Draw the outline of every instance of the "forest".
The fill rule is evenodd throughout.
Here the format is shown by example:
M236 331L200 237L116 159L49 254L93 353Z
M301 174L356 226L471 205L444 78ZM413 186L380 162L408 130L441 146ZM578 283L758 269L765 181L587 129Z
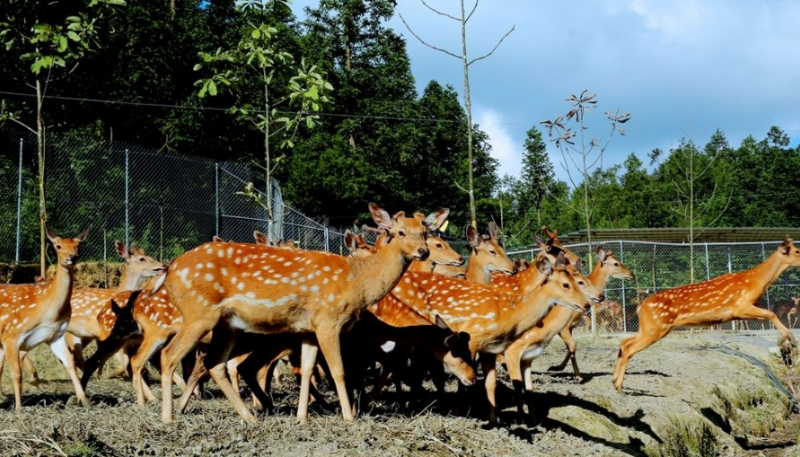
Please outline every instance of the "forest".
M231 64L233 57L219 50L234 49L256 20L269 26L269 35L281 52L274 57L280 63L270 77L273 116L288 123L293 111L291 88L298 75L284 68L304 68L329 88L301 128L293 127L276 143L270 165L282 187L284 199L308 215L324 217L329 226L346 227L364 215L365 201L376 201L388 208L428 211L441 205L452 209L448 235L460 238L469 220L469 198L458 183L465 183L470 166L467 154L467 118L460 89L431 79L418 94L402 31L390 29L385 22L396 12L392 0L322 0L300 20L287 5L277 1L258 11L247 10L232 0L141 0L116 8L95 23L94 41L78 64L55 68L42 111L47 132L65 137L127 142L158 150L160 154L196 156L249 163L263 159L263 134L250 119L263 101L262 80L234 69L212 70L213 63ZM499 175L486 132L473 124L475 195L479 223L498 222L507 246L527 246L543 223L565 233L585 228L588 220L593 228L702 227L784 227L800 225L800 150L777 125L763 137L748 136L739 144L729 144L724 131L716 131L705 145L691 138L677 138L674 150L631 151L624 163L599 165L570 175L570 181L557 180L555 170L568 158L557 151L570 145L542 120L556 113L531 113L519 178ZM0 93L2 112L35 123L36 111L31 64L22 47L11 44L0 48ZM56 23L87 4L78 0L26 9L26 2L9 1L0 6L0 23L25 15ZM14 173L17 160L16 150L3 148L0 169ZM17 125L6 114L4 136ZM3 214L4 220L13 220L14 214ZM3 183L11 193L15 184Z

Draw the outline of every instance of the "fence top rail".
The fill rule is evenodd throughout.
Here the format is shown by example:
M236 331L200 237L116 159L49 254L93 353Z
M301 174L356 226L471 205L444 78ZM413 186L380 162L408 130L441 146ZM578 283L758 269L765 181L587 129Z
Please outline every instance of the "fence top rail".
M678 243L658 242L631 240L603 240L598 242L592 242L593 246L601 246L618 244L623 243L629 245L635 244L649 246L684 247L689 247L690 243ZM734 242L696 242L693 246L758 246L772 244L780 244L784 240L777 240L773 241ZM514 255L525 254L539 251L539 248L529 248L525 249L519 249L507 252L508 255ZM569 248L582 247L588 246L588 243L576 243L574 244L565 244L564 246Z

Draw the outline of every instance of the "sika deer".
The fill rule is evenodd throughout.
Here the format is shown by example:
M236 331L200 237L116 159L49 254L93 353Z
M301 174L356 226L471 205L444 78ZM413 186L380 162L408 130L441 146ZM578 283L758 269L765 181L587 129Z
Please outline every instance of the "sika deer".
M322 350L336 385L344 419L351 422L353 418L345 386L339 338L342 329L350 327L361 311L384 296L395 286L412 260L424 260L429 252L425 243L428 228L444 211L433 212L428 218L420 214L408 219L402 211L392 217L377 205L369 204L375 223L390 235L391 241L374 255L361 259L350 259L332 254L308 251L291 251L257 245L208 243L182 255L173 262L164 284L172 300L184 318L184 324L162 353L163 422L172 422L171 377L179 361L192 350L203 336L213 330L212 343L205 362L212 376L241 417L250 422L256 420L231 385L224 370L230 352L234 345L236 331L263 333L313 333L317 338L305 337L302 345L303 375L298 416L301 422L307 421L308 380L318 348Z
M62 238L50 229L46 228L47 236L55 248L58 256L55 276L52 281L36 284L10 285L6 284L0 285L0 339L3 355L7 357L13 380L15 397L15 407L18 412L21 408L22 376L20 361L21 353L29 351L43 342L48 344L51 350L65 367L73 383L76 395L84 406L90 405L77 376L74 360L65 340L65 335L71 316L70 297L73 289L75 267L78 261L80 247L87 235L87 231L83 231L76 238Z
M597 247L598 262L588 277L588 280L601 291L605 290L611 277L624 280L630 279L634 279L634 274L614 256L612 251ZM575 356L577 344L572 336L573 329L577 326L581 319L581 315L576 313L573 316L569 326L563 329L559 335L566 346L567 353L561 364L549 368L550 371L560 371L564 369L568 361L571 361L576 378L580 381L582 380Z
M800 266L800 251L789 237L760 265L746 271L727 274L704 282L686 285L658 292L644 300L639 307L639 333L622 341L613 377L614 386L621 394L625 371L629 360L636 354L664 337L677 327L690 326L711 326L737 319L769 320L781 334L777 346L783 346L785 360L791 357L797 346L794 336L772 312L757 306L759 300L772 283L788 268Z
M500 244L496 226L493 222L488 225L489 231L489 235L479 235L474 227L470 226L466 227L466 237L472 248L472 253L468 265L466 275L466 279L471 282L482 284L490 284L493 272L500 272L508 275L516 271L514 264L507 256L504 250Z

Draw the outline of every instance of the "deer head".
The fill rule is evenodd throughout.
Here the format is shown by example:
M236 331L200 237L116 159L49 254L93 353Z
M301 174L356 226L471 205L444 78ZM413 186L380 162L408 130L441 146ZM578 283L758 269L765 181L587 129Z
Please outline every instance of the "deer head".
M129 250L122 241L116 240L115 246L118 253L126 262L127 274L142 278L153 277L166 271L166 266L161 262L145 254L143 250L132 243Z
M435 325L451 334L445 338L443 349L448 351L442 354L434 353L436 357L444 362L448 369L461 379L464 384L469 385L474 384L475 376L475 371L473 366L470 362L473 358L469 347L470 337L469 333L463 332L454 332L438 314L435 317ZM432 348L435 353L441 348Z
M362 258L373 254L376 252L375 248L367 243L366 242L361 235L354 234L348 230L345 231L345 244L349 251L351 256L355 258Z
M429 252L426 242L430 220L418 212L413 218L407 218L403 211L399 212L392 216L378 205L370 202L369 207L374 221L386 235L386 244L397 243L400 251L409 262L413 260L423 260L427 259ZM435 214L444 210L438 210L432 214L436 220Z
M596 303L602 302L605 298L602 290L600 290L580 272L583 266L582 262L579 258L575 264L566 263L566 270L573 278L578 287L587 299ZM564 254L560 252L559 256L563 256Z
M575 253L568 249L564 247L562 243L557 239L558 230L551 232L547 226L543 226L541 229L547 238L547 241L543 243L553 248L557 248L552 253L553 256L557 255L557 253L563 251L567 259L570 263L574 264L579 258ZM536 237L536 241L541 247L540 239Z
M781 254L781 263L788 267L796 267L800 266L800 250L794 244L791 238L786 237L782 244L777 248L777 252Z
M58 256L58 264L68 269L74 269L80 257L79 250L80 246L85 240L88 233L88 228L74 238L60 238L50 227L45 227L47 236L55 248Z
M514 271L514 265L507 256L505 252L496 237L496 227L492 229L493 224L490 224L490 235L479 235L476 229L470 225L466 229L466 237L469 242L472 249L472 255L469 263L479 262L485 272L489 274L496 271L511 275ZM494 238L491 234L494 233Z
M603 273L607 273L608 277L620 279L634 279L635 277L631 270L630 270L617 259L613 256L613 252L609 250L605 250L601 245L597 249L597 254L599 262L599 268L608 270Z

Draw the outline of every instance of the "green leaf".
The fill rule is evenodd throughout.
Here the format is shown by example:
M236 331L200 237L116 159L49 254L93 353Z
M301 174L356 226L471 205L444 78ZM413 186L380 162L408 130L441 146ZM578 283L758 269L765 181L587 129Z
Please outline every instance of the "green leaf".
M208 91L211 96L216 96L217 94L217 87L215 82L213 81L209 81L208 86Z
M253 29L251 33L251 37L254 39L259 39L261 36L261 32L260 30L256 28L257 29Z
M59 36L58 39L58 52L59 52L63 53L67 48L68 44L67 37L63 36Z
M78 42L80 41L80 37L78 34L71 30L70 29L67 33L67 36L72 40L76 42Z
M314 126L314 121L312 117L306 117L306 124L309 129L313 128Z

